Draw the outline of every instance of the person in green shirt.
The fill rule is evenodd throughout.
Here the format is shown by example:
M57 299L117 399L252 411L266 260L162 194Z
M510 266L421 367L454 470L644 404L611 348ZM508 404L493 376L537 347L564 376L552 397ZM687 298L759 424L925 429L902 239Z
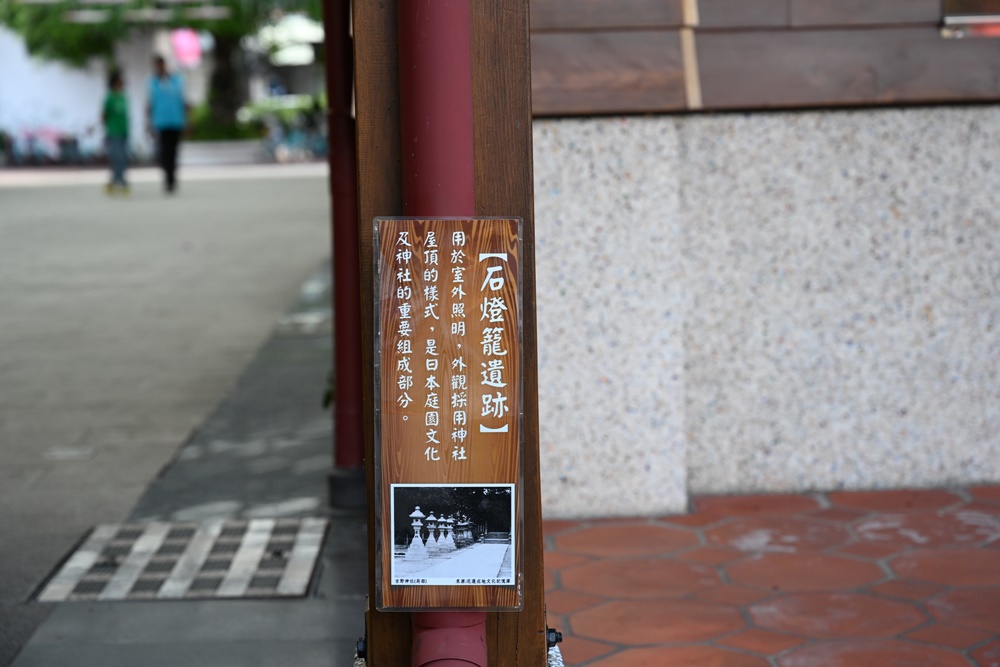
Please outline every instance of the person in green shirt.
M124 82L121 72L116 69L109 74L109 89L104 101L102 117L105 129L107 153L111 169L111 182L105 187L108 194L119 192L128 195L129 189L125 176L128 163L128 138L129 118L128 103L123 91Z

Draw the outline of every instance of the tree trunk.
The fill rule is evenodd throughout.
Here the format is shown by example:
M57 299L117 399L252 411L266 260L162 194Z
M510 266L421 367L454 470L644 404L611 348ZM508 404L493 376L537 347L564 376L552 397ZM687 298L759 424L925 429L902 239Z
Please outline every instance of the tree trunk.
M220 126L233 126L236 122L236 115L245 98L245 87L243 79L242 56L238 37L226 35L215 35L214 58L214 68L211 76L208 100L212 121Z

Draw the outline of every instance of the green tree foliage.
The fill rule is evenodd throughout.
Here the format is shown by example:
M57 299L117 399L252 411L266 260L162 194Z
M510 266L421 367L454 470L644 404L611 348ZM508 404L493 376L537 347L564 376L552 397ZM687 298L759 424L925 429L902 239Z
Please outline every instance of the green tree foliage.
M37 57L59 61L78 67L97 57L113 62L115 44L128 37L132 30L151 28L149 24L127 22L124 17L129 10L158 6L150 0L132 0L117 5L83 4L72 0L51 4L27 4L14 0L0 0L0 22L21 35L30 54ZM322 9L321 0L220 0L213 4L230 8L230 17L219 20L193 20L184 18L183 9L192 5L158 4L174 10L174 20L154 26L172 28L186 27L210 32L215 39L215 70L212 77L209 105L217 122L233 123L244 94L238 59L240 38L252 33L283 12L304 12L317 19ZM83 8L107 10L107 22L92 24L79 24L66 21L66 12Z
M69 2L50 4L23 4L14 0L0 0L0 22L22 36L29 52L37 57L65 62L74 66L84 66L92 57L101 57L109 60L113 57L114 45L127 36L131 26L123 20L123 8L119 5L108 7L109 19L106 23L84 25L66 22L64 16L67 11L81 8L80 4Z

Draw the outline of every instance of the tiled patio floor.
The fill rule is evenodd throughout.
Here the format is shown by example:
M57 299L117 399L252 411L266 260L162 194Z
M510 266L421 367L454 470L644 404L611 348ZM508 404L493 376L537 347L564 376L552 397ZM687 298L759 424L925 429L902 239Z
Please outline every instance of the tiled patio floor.
M691 514L656 518L545 522L548 623L565 634L561 649L567 665L599 667L1000 667L1000 485L956 490L839 492L811 495L720 496L695 498Z

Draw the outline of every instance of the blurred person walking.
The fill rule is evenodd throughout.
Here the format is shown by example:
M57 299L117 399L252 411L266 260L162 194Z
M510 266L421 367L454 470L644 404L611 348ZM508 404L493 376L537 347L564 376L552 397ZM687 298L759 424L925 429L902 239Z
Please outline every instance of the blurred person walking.
M102 116L105 132L106 150L111 170L111 179L105 189L110 196L117 192L126 195L130 192L125 176L128 164L128 146L129 114L128 103L123 91L123 77L119 69L113 69L108 78L108 91L103 103Z
M184 98L184 87L183 80L179 75L168 72L164 58L156 55L153 62L155 71L148 84L148 121L157 138L157 149L159 162L165 176L164 188L167 193L173 193L176 189L176 171L180 140L187 122L187 114L188 108Z

